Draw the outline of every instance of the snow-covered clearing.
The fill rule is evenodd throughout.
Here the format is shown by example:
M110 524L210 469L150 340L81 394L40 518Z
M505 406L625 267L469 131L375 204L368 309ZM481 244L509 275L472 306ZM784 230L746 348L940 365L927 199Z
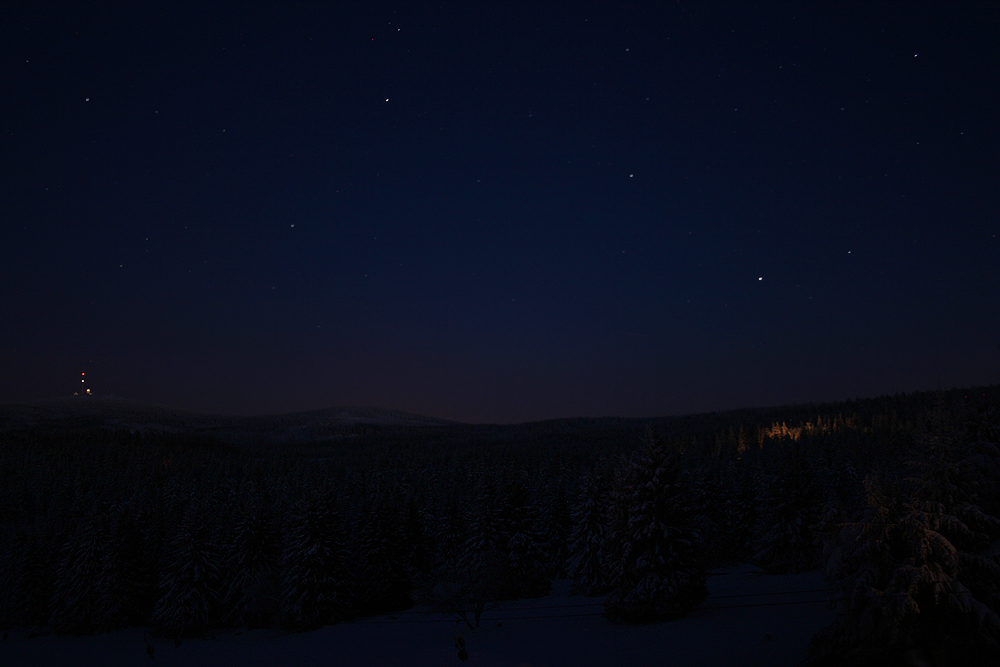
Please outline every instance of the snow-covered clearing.
M367 618L306 633L291 634L277 630L217 634L216 639L186 640L177 648L170 639L150 638L139 628L88 637L43 636L28 640L23 631L12 631L0 645L0 664L9 667L28 665L117 667L126 665L212 667L286 664L298 667L338 665L420 666L458 665L502 667L637 665L714 665L779 667L798 664L806 655L810 636L832 621L836 612L827 607L828 585L819 572L777 576L761 575L759 569L744 564L708 577L709 599L687 618L643 626L612 625L601 616L603 599L568 595L569 581L556 581L552 594L544 598L504 603L483 615L481 628L463 633L448 616L416 610ZM455 645L456 629L466 642L469 660L460 663ZM147 656L147 639L156 648L153 661Z

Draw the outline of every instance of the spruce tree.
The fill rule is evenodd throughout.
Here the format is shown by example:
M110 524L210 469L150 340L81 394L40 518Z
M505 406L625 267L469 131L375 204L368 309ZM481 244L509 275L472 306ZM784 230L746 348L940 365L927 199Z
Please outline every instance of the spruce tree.
M479 501L469 523L467 539L456 562L458 578L470 595L490 602L506 598L513 584L510 578L510 571L506 564L506 553L508 536L501 512L502 501L494 484L487 484L480 495Z
M805 451L800 446L790 446L782 455L766 493L762 515L760 519L760 530L753 562L769 572L776 573L797 572L817 567L821 545L814 529L820 520L823 504L823 496Z
M586 475L582 481L578 500L573 509L572 515L574 526L570 538L571 559L568 573L574 580L574 588L585 595L600 595L608 592L609 571L603 556L604 543L608 518L608 503L606 486L601 479Z
M730 541L733 535L726 521L731 515L731 498L723 484L722 477L723 472L720 465L716 463L687 476L685 482L690 490L690 504L694 517L694 521L700 532L701 540L705 547L709 566L715 566L729 562L732 549Z
M104 631L134 626L146 622L150 616L155 600L156 586L155 573L146 553L147 539L145 525L148 521L141 497L137 496L131 500L111 508L107 547L103 569L102 592L108 602L99 624Z
M312 630L347 619L355 613L356 605L349 566L349 557L345 534L345 525L329 491L317 491L294 510L288 520L289 527L282 561L281 616L284 626L294 630Z
M236 627L257 628L270 627L277 614L279 603L279 594L281 554L280 536L271 513L254 497L247 503L235 524L228 544L225 570L227 577L223 605L226 610L226 623Z
M898 486L889 493L871 476L865 479L866 504L855 520L844 523L835 546L830 551L828 570L844 590L843 611L836 621L812 642L810 665L881 665L899 661L904 655L922 655L924 660L947 665L996 664L1000 659L1000 549L996 542L984 549L984 538L938 502L906 498ZM994 536L1000 531L1000 521L992 517L978 517L982 523L991 525Z
M503 592L505 598L541 597L551 591L551 577L552 566L549 556L551 543L540 527L540 512L537 506L532 502L524 485L518 481L509 486L505 495L501 515L503 547L506 557L503 564L508 570L509 589Z
M554 491L550 488L544 498L541 521L548 546L547 558L552 564L552 576L556 578L563 578L568 576L572 556L571 547L571 537L574 527L571 504L564 483L560 482L555 485Z
M358 531L357 558L360 581L365 594L359 601L359 613L372 614L384 611L398 611L412 607L412 580L407 567L407 548L399 518L388 502L383 501L368 510L363 516Z
M465 545L469 537L470 512L465 502L453 492L447 501L442 514L437 517L434 533L434 539L431 551L433 566L436 568L449 563L454 565L461 559Z
M101 621L108 612L109 601L105 594L106 561L108 534L107 507L98 506L89 514L78 520L73 531L61 549L61 556L55 580L55 588L52 605L51 623L58 633L89 634L102 630Z
M740 462L732 467L727 488L724 542L727 548L728 560L732 562L744 562L754 554L754 530L760 514L761 480L761 470L756 464Z
M194 499L189 502L182 518L164 550L158 585L160 596L154 605L151 623L166 634L177 637L202 634L219 623L221 549L213 525L207 518L212 516L212 507L208 499Z
M676 452L669 452L661 440L647 432L642 447L627 460L617 473L612 498L611 526L605 544L605 557L609 562L611 590L605 604L606 616L613 621L643 622L680 617L706 599L706 555L690 504L689 491L683 487L680 463Z
M433 518L416 498L411 497L407 499L402 530L406 562L412 578L422 578L429 574L432 568L434 553L434 549L431 540L430 530L433 523Z

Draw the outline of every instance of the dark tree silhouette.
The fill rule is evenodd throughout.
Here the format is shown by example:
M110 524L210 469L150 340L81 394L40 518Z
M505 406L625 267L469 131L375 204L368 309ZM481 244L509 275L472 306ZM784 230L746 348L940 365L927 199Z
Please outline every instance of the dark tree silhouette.
M602 479L587 475L582 479L579 499L573 510L574 527L570 540L572 553L569 571L570 576L574 579L574 588L586 595L598 595L607 593L609 589L609 568L604 559L604 542L607 530L608 514L608 501L606 485Z
M677 454L667 450L662 441L648 432L641 448L629 458L618 472L612 499L611 523L606 542L606 558L610 566L611 591L605 603L606 616L614 621L641 622L674 618L686 614L706 598L707 560L689 503L690 498L681 481L681 469Z
M209 498L195 499L189 502L182 518L164 553L158 587L161 595L154 606L151 623L165 633L177 637L202 634L218 624L220 591L221 549L212 525L206 518L214 516L214 509Z
M355 614L356 604L349 565L344 523L329 492L317 491L312 494L311 498L298 506L288 521L289 526L283 558L281 619L286 628L297 630L312 630L347 619Z

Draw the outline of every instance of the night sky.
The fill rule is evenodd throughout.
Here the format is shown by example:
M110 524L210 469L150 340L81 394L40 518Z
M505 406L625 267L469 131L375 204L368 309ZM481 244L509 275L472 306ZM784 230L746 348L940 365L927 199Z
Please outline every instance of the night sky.
M2 10L0 119L0 402L71 395L85 375L91 391L204 412L260 415L356 404L389 408L469 422L513 422L574 416L653 416L842 399L1000 381L999 14L997 3L977 2L374 2L325 3L19 2Z

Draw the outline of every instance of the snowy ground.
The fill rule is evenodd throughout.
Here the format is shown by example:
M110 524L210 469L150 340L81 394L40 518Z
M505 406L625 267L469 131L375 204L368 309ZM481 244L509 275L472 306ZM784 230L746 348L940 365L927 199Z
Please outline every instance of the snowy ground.
M0 645L0 665L12 667L26 665L118 666L129 665L168 665L206 667L288 664L297 667L340 665L419 666L460 665L498 667L526 667L630 665L780 666L797 664L805 657L810 636L832 621L836 611L827 608L828 586L819 572L767 577L751 566L741 565L709 578L709 599L690 616L676 621L636 627L610 624L601 616L603 599L567 595L569 582L557 581L552 594L544 598L511 602L484 614L481 628L463 633L470 659L461 664L455 647L456 623L444 615L413 610L346 623L309 633L291 634L274 630L219 634L216 639L186 640L177 648L172 640L148 639L155 647L155 660L148 658L143 630L130 630L89 637L45 636L27 640L23 631L13 631Z

